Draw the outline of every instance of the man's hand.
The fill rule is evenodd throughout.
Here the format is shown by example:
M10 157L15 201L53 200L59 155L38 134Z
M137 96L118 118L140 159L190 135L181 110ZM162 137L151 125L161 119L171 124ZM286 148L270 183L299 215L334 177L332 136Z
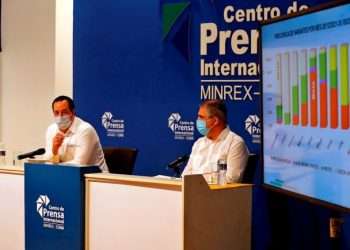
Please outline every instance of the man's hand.
M57 155L58 153L59 148L62 144L64 139L64 135L61 133L57 133L53 139L52 147L52 151L53 155Z

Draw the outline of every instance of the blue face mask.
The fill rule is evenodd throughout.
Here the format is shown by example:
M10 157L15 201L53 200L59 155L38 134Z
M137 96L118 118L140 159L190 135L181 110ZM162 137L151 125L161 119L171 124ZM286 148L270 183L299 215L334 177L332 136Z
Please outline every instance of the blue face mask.
M206 136L208 134L209 130L206 126L206 122L204 120L198 119L196 121L196 127L198 131L201 135Z

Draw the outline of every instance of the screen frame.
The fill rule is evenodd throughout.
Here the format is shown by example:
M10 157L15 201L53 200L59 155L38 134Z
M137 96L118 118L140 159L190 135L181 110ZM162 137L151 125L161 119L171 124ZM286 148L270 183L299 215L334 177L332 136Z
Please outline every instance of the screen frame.
M264 95L263 72L263 53L262 46L263 42L262 35L262 30L263 26L269 25L275 23L315 13L321 11L337 7L348 4L350 4L349 0L338 0L330 2L321 4L302 11L285 15L272 19L263 21L260 23L259 30L260 37L259 42L259 60L261 71L260 75L261 91L262 95L260 109L260 113L263 121L264 121L264 100L263 95ZM261 136L262 140L261 147L261 155L260 159L261 161L262 187L269 191L275 192L295 198L304 201L308 202L315 205L319 205L326 208L339 212L350 213L350 207L346 207L333 203L313 197L281 188L276 187L272 185L265 183L265 175L264 152L264 122L261 122Z

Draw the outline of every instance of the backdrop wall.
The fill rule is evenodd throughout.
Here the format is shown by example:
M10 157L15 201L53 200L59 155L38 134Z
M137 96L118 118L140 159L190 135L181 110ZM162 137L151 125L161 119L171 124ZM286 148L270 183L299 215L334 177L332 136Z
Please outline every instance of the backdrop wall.
M135 1L89 0L75 0L74 5L73 79L74 85L73 90L79 116L93 124L99 135L103 146L125 146L139 148L139 154L136 164L135 174L145 175L172 174L164 167L172 160L181 155L190 153L192 144L199 136L195 128L198 105L201 99L218 98L226 100L229 112L229 124L232 130L243 137L252 153L260 153L260 98L258 32L259 21L303 9L327 1L243 1L221 0L217 1L201 0L180 1L164 0ZM332 211L271 193L257 188L254 195L253 249L330 249L332 243L328 238L328 219ZM261 180L261 172L257 171L255 183L259 184ZM302 235L299 230L299 226L305 228ZM345 250L348 243L344 241Z
M285 1L277 4L272 1L203 1L195 0L187 1L153 0L145 2L121 1L106 1L102 3L92 0L85 1L76 0L74 11L74 93L78 114L93 124L97 130L104 146L131 146L140 149L134 173L149 175L167 173L166 164L180 155L190 153L191 146L199 135L195 128L196 114L200 100L217 98L226 100L229 111L229 124L232 130L243 137L251 152L260 153L260 111L259 50L259 22L288 13L292 13L326 1Z

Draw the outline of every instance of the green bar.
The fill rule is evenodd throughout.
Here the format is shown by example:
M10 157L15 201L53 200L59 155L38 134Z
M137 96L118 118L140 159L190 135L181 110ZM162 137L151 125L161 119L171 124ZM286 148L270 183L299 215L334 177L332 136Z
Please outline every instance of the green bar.
M301 75L301 102L302 104L306 104L308 101L308 90L307 79L307 75Z
M292 105L293 111L293 115L298 115L299 113L299 90L298 85L292 87L292 99L293 107Z
M288 125L291 124L291 114L289 113L284 113L284 124Z
M277 120L281 120L282 122L283 113L282 109L282 105L276 105L276 114Z
M316 56L310 56L309 60L309 64L310 68L312 67L316 67L317 66L316 63L317 65L317 60Z
M329 62L330 60L330 87L333 88L337 88L338 83L337 70L337 48L336 46L332 46L330 49L329 55L330 57Z
M326 72L327 65L327 61L326 52L324 50L319 53L319 68L320 80L327 80L327 70Z
M340 78L341 90L340 88L341 96L341 105L348 105L349 103L349 86L348 82L349 78L348 73L348 64L349 66L348 59L348 44L342 44L340 47Z

